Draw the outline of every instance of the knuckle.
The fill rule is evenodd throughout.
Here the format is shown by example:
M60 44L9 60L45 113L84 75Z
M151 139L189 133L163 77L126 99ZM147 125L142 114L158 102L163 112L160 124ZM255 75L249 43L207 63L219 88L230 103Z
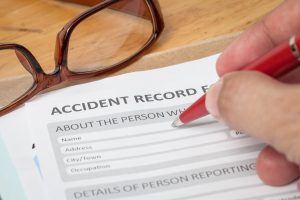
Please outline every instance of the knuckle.
M222 88L219 94L218 102L217 102L219 110L220 115L225 123L230 125L237 126L237 128L249 127L249 125L246 125L246 121L252 121L256 123L256 125L265 127L264 126L259 119L258 121L257 115L263 115L267 118L263 120L268 122L268 118L271 114L266 112L270 107L273 104L269 102L272 98L272 93L278 89L273 89L275 84L277 86L272 79L261 73L251 71L242 71L238 72L234 72L226 75L222 78Z

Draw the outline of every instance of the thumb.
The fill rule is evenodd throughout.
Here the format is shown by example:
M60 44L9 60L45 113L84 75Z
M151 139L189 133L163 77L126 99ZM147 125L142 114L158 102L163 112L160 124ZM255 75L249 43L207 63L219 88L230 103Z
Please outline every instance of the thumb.
M272 146L278 151L284 154L291 161L300 164L300 102L300 85L285 84L271 78L261 73L257 72L244 71L242 72L235 72L229 73L223 76L218 83L211 87L206 96L206 106L208 111L218 119L226 124L231 128L247 133L256 137L268 144Z

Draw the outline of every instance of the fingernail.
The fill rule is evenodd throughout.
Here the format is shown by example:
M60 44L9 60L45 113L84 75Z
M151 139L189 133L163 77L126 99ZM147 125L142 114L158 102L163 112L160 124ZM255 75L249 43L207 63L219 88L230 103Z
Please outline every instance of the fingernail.
M219 119L220 117L220 115L218 105L217 101L218 103L219 94L221 90L222 86L222 79L221 79L217 82L212 86L211 86L206 95L206 108L210 114L214 116L215 118Z

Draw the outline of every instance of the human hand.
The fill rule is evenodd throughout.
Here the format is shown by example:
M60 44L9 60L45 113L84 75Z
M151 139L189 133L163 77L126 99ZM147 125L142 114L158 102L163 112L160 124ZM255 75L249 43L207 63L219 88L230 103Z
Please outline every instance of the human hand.
M300 0L287 0L276 9L246 31L234 42L227 48L219 58L217 64L217 71L221 78L208 92L206 98L206 106L208 111L217 118L232 128L247 133L260 139L269 145L260 154L257 160L257 172L261 179L267 184L277 186L287 184L299 178L300 174L300 67L287 75L279 81L258 72L232 72L246 65L252 61L265 54L277 45L287 40L293 35L300 34ZM298 184L300 189L300 180Z

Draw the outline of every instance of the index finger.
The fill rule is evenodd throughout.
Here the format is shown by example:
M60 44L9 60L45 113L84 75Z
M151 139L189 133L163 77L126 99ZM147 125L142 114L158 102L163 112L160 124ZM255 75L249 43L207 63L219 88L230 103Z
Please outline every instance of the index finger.
M288 40L291 36L296 34L300 34L300 24L298 19L300 19L300 5L299 0L286 0L282 4L251 27L247 30L235 41L227 48L219 58L217 62L217 71L220 77L225 74L225 73L239 69L253 61L259 57L265 54L279 44L284 41Z

